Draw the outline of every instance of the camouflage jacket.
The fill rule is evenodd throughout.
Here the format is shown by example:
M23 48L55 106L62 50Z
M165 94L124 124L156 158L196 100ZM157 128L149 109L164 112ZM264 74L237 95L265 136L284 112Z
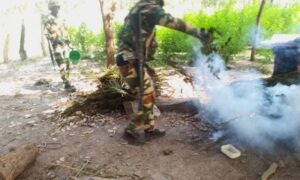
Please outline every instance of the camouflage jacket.
M125 60L133 59L137 59L135 55L135 37L133 29L134 23L139 23L133 21L131 17L135 14L141 13L141 17L142 21L141 23L142 29L141 31L144 44L145 57L147 59L154 54L155 51L152 50L156 47L155 36L155 26L158 25L166 27L183 32L196 37L198 30L190 25L186 23L182 20L174 17L170 14L166 13L164 9L153 0L140 0L130 11L128 15L126 16L124 24L118 36L119 41L118 44L118 53L122 54Z
M53 16L54 15L49 14L43 18L43 22L46 36L51 41L53 45L60 44L65 44L66 41L69 40L68 34L67 32L67 28L64 22L61 18Z

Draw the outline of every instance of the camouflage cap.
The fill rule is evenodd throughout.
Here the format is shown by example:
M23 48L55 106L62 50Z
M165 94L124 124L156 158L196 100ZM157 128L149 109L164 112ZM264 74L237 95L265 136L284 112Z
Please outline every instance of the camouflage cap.
M140 0L143 1L152 3L162 6L164 6L164 0Z
M51 9L53 7L60 7L60 4L58 0L49 0L48 3L48 8Z

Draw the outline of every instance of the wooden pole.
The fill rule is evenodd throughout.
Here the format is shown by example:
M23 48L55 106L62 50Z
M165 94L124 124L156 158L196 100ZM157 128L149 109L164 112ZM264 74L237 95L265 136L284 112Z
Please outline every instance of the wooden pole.
M256 22L256 27L254 35L254 39L251 51L251 54L250 61L255 61L255 57L256 51L257 42L256 42L257 40L258 32L260 24L260 22L262 14L265 4L265 0L262 0L261 3L257 17Z

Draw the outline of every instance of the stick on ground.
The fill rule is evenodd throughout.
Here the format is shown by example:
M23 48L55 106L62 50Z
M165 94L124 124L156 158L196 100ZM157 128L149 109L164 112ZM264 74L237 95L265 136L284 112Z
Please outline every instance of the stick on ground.
M34 162L38 154L38 149L35 145L31 144L28 144L11 152L4 154L0 155L0 179L9 180L13 180L21 174L30 164Z

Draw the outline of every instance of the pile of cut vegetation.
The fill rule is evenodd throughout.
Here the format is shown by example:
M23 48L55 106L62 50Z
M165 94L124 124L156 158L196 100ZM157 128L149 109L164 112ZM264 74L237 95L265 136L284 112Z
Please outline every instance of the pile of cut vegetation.
M99 84L98 85L98 90L94 92L89 94L81 95L77 96L75 100L69 103L63 113L63 116L70 116L77 112L77 111L81 111L82 113L90 115L94 115L100 112L108 112L114 110L118 110L123 108L122 105L123 101L126 100L132 99L132 95L131 95L122 87L121 78L117 68L113 67L108 69L103 72L98 79Z

